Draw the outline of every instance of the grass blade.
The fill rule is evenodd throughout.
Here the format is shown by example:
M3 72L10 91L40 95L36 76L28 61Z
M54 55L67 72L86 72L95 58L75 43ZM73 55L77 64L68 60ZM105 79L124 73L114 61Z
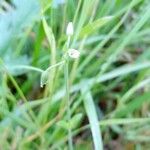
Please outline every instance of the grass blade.
M87 24L81 31L80 33L80 37L83 37L91 34L92 33L93 33L98 29L105 25L110 21L112 21L110 20L114 17L110 16L107 16L96 20L91 23Z
M124 65L114 70L109 72L102 75L99 75L97 78L96 83L101 83L115 78L118 77L130 74L131 73L136 72L141 70L146 69L150 67L150 63L149 62L145 62L140 64ZM54 103L58 101L63 97L64 97L65 93L64 87L63 89L59 90L54 96L52 100L52 103ZM70 92L72 93L80 90L81 86L81 82L77 84L75 84L75 85L71 87ZM95 79L95 77L91 78L90 78L86 80L86 84L91 84L89 85L93 86Z
M81 93L82 91L82 95L84 95L84 106L89 120L92 134L94 143L95 150L102 150L103 148L101 133L99 126L99 123L96 111L93 100L92 96L90 92L91 91L87 91L85 85L83 89L82 87Z

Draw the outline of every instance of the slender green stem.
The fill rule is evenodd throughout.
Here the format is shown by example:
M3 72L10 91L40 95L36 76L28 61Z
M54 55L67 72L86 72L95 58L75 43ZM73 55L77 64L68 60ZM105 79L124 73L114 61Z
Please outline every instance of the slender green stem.
M36 67L25 65L17 65L15 66L11 66L11 69L24 69L34 71L41 73L45 70L43 70L41 69Z
M69 45L71 40L71 36L68 36L67 45L67 49L69 49Z
M71 108L70 104L71 106L70 102L70 98L69 93L70 93L69 88L69 71L68 66L69 68L69 61L67 53L65 56L64 72L65 80L66 94L67 108L67 117L68 123L70 122L71 118L71 110L70 106ZM68 132L68 142L69 150L73 150L73 145L72 132L71 128L69 125ZM69 48L70 42L71 38L72 37L68 36L67 45L66 45L67 47L67 51Z
M51 69L61 65L65 63L65 61L62 61L58 63L47 68L45 71L47 71L51 70Z
M66 90L66 94L67 108L67 116L68 122L70 122L71 116L70 102L69 93L69 76L68 65L69 61L68 63L68 58L66 58L64 68L65 82ZM72 133L70 126L69 125L68 132L68 138L69 150L73 150L73 146Z

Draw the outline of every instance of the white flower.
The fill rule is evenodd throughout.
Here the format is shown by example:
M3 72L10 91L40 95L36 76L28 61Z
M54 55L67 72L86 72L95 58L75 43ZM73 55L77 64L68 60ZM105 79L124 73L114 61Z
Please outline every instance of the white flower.
M73 27L73 23L71 22L69 22L67 26L66 33L69 37L70 36L73 35L74 30Z
M79 58L80 54L81 53L77 50L73 49L69 49L68 52L69 57L70 57L74 59L75 59Z

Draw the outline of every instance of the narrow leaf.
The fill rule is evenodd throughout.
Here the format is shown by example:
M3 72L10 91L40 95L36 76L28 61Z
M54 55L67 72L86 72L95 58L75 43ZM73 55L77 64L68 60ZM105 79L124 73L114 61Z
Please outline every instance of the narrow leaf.
M85 87L81 89L82 94L84 98L83 100L84 102L85 111L86 111L89 121L92 134L94 143L95 150L102 150L103 148L101 133L99 126L99 123L96 111L94 104L94 102L92 96L90 92L87 88L87 86L84 86ZM86 85L86 83L84 84Z
M80 33L80 37L82 37L86 35L86 36L89 35L99 29L103 26L107 24L113 17L111 16L106 16L108 17L104 17L96 20L91 23L87 24L81 31Z
M52 30L50 26L48 26L48 25L45 18L44 17L42 21L44 29L49 45L51 50L51 63L52 65L56 63L56 59L55 61L56 57L55 59L56 55L56 44L54 35Z

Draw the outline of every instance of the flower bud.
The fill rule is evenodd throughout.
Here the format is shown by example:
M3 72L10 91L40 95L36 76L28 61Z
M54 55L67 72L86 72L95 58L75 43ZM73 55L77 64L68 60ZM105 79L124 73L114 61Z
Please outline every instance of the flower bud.
M74 59L75 59L79 58L80 54L81 53L77 50L73 49L69 49L68 52L69 57L70 57Z
M69 37L70 36L73 35L73 31L74 33L73 28L73 23L71 22L69 22L67 26L66 33Z

